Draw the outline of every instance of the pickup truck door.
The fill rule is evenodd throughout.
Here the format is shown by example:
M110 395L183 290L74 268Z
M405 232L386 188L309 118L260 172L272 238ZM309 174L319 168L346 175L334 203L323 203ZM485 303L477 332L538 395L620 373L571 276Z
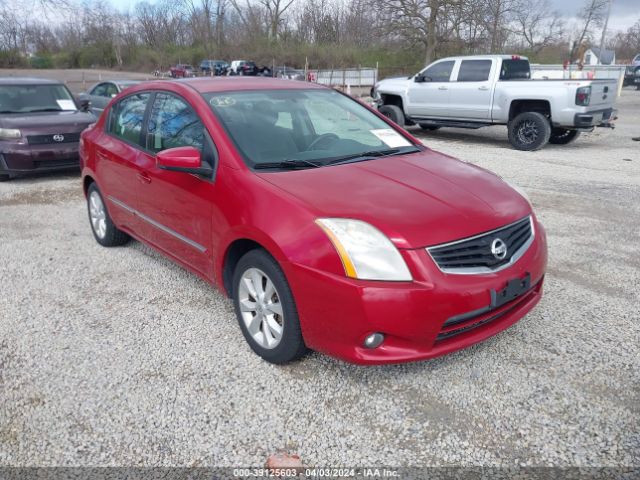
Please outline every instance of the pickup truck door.
M489 59L468 59L460 62L454 81L450 83L450 98L449 107L451 117L473 120L489 120L490 116L493 93L495 84L493 80L496 75L497 61Z
M409 85L408 92L408 101L407 112L409 116L426 117L448 117L449 99L450 92L449 89L451 76L455 63L454 59L433 63L415 77L414 82Z

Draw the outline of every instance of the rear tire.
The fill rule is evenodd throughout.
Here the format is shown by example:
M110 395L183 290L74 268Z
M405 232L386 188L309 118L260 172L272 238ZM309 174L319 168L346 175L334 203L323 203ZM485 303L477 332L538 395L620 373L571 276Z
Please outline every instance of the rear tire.
M284 364L302 357L307 351L302 334L296 305L287 280L278 263L263 249L254 249L245 254L238 262L233 276L233 299L237 318L242 332L247 342L253 351L265 360L274 364Z
M515 149L523 151L534 151L539 149L548 143L551 133L551 127L549 121L545 115L537 112L525 112L518 115L508 123L508 135L509 141Z
M554 144L561 145L565 145L570 143L574 141L579 137L581 132L574 130L570 130L559 128L553 128L549 139L549 143Z
M404 127L406 123L404 113L401 108L395 105L384 105L379 107L378 111L385 116L401 127Z
M95 239L101 245L107 247L122 246L130 240L130 236L117 228L110 217L102 196L96 184L92 182L87 191L87 202L90 225Z

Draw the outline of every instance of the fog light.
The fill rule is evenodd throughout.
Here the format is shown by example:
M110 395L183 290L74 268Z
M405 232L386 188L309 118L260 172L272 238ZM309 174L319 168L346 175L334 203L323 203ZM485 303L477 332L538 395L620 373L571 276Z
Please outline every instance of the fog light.
M382 333L373 333L365 338L364 345L367 348L372 349L376 348L383 342L385 337Z

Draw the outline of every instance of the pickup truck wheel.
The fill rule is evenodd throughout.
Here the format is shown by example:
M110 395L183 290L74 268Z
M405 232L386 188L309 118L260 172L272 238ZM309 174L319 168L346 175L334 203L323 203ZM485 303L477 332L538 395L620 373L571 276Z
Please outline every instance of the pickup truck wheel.
M405 118L404 113L401 108L395 105L384 105L378 108L380 113L390 119L400 127L404 127L406 122L405 123Z
M515 149L525 151L533 151L541 148L548 143L551 133L551 127L549 121L543 114L536 112L525 112L518 115L508 123L508 137L511 144Z
M421 123L419 124L422 129L426 131L435 131L441 128L441 126L427 124L425 123Z
M576 130L572 130L557 128L553 128L549 139L549 143L554 144L562 145L569 144L580 136L580 132Z

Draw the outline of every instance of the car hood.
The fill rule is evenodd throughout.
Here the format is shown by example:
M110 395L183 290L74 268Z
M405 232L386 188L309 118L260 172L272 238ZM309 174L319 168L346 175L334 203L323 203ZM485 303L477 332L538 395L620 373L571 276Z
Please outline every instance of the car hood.
M407 88L409 84L413 82L413 80L406 77L395 77L382 80L376 83L375 88L378 91L385 91L387 90L392 91L396 91L403 90Z
M47 112L23 114L8 114L0 116L0 127L5 128L15 128L23 130L32 131L43 129L50 130L52 127L60 131L60 127L65 127L65 131L79 131L83 129L88 125L96 121L95 117L89 113L78 111L63 111L59 112Z
M304 202L316 217L338 217L359 219L367 222L384 232L398 248L417 248L449 242L501 227L529 215L532 211L529 202L496 175L480 167L428 150L423 152L342 165L294 171L259 173L260 177Z

